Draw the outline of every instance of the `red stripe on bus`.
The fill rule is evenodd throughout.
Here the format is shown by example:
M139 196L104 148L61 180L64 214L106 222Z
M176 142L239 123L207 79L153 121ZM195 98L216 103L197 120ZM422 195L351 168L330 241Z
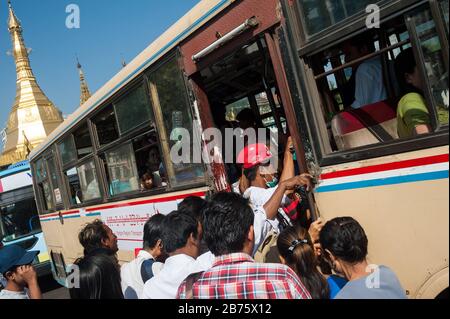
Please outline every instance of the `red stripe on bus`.
M121 239L119 238L116 240L121 241L128 241L139 242L143 242L143 240L135 239Z
M322 174L320 178L323 179L328 179L358 175L378 172L399 169L433 164L444 163L449 161L449 154L444 154L416 159L415 159L389 163L370 166L333 172Z
M69 211L62 213L61 214L61 215L65 216L67 215L76 214L80 212L79 210L71 210L73 211ZM52 214L42 215L41 214L41 218L56 217L58 217L60 214L58 213L50 213Z
M196 192L198 193L193 193L189 194L173 196L163 198L159 198L139 201L125 203L121 203L103 206L92 208L87 208L86 211L88 212L101 210L108 209L139 205L155 203L166 202L173 201L179 199L183 199L187 197L194 196L205 196L206 192Z

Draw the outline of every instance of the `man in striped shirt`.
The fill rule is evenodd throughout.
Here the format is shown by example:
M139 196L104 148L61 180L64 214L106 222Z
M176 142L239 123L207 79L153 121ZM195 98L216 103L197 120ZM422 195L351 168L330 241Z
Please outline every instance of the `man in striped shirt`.
M256 263L251 257L254 245L254 233L253 224L254 214L247 200L237 193L217 193L204 208L204 239L212 253L217 256L211 269L205 272L191 275L179 287L177 298L183 299L310 299L311 296L296 274L289 267L279 264L266 264Z

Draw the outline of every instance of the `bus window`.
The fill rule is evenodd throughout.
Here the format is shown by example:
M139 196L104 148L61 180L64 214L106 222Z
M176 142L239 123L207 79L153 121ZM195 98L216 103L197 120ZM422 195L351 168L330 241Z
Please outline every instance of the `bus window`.
M47 162L49 170L50 179L54 196L56 206L61 205L63 204L61 188L60 187L61 183L59 178L58 171L54 157L50 157L52 158L47 159Z
M345 19L358 13L365 12L367 6L381 1L371 0L326 0L322 1L312 0L298 0L299 7L302 14L302 20L306 36L311 36L332 26L337 23L341 22Z
M119 137L119 131L117 125L116 115L112 104L104 108L98 115L93 118L93 122L96 128L98 139L100 146L106 145L118 139Z
M39 159L36 163L35 175L36 177L37 185L41 201L42 206L44 211L51 211L55 209L51 188L50 181L48 175L45 161L43 159Z
M87 123L85 123L78 129L73 133L78 159L81 159L88 155L92 154L93 149L92 147L92 143Z
M100 198L101 195L95 167L93 159L84 164L77 167L77 173L79 181L80 187L81 192L82 202L86 202L92 200Z
M319 119L323 119L319 126L325 141L323 151L328 154L333 152L352 149L375 144L392 142L398 139L408 139L415 138L419 135L431 133L431 128L439 125L434 125L433 108L436 108L440 126L448 124L448 73L439 36L429 9L423 8L419 11L387 20L379 32L367 31L316 54L312 55L309 59L321 104L316 110ZM407 56L409 65L415 62L419 71L423 59L425 75L419 82L423 82L423 89L417 83L411 87L405 83L405 74L400 75L403 71ZM420 55L412 54L411 33L408 20L410 16L419 41L417 44ZM412 106L411 97L420 102L414 110L419 110L423 116L415 115L411 118L413 112L405 112ZM431 101L427 101L427 85L431 91ZM413 96L412 91L422 93ZM406 86L410 87L405 91Z
M62 164L65 165L77 160L77 153L74 141L72 135L70 135L64 139L58 146L59 153L61 157Z
M71 206L76 206L81 204L83 199L82 195L80 182L77 171L76 167L74 167L64 172L64 174L68 182L69 186L69 198Z
M437 109L438 119L441 125L448 124L449 108L449 79L443 55L442 48L433 18L429 9L413 16L413 20L417 35L420 42L420 49L423 55L425 62L426 74L430 86L434 105Z
M38 218L36 205L33 197L7 204L7 203L0 205L0 222L4 237L3 240L7 242L41 231L40 223Z
M137 127L142 124L151 120L151 109L148 100L148 96L145 89L144 85L140 85L140 86L133 90L123 98L114 104L115 109L119 126L120 133L123 134Z
M162 132L160 130L161 141L169 141L162 145L166 161L171 186L179 186L188 184L204 182L204 168L202 164L198 163L192 163L192 157L190 153L188 158L171 158L171 148L180 149L181 142L181 137L190 139L189 143L191 152L195 152L194 147L193 123L186 89L182 73L180 71L176 57L173 57L157 69L149 74L150 89L151 93L155 116L161 116L164 128ZM182 136L186 129L191 136Z
M119 146L119 147L105 153L106 166L108 167L109 191L111 196L139 190L138 175L136 167L136 161L135 159L132 145L129 143Z

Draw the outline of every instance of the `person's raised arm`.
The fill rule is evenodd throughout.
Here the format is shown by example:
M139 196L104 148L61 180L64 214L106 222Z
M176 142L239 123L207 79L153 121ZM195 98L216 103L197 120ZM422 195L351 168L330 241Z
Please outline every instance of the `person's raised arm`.
M291 148L293 148L293 141L291 136L289 136L287 140L285 150L284 152L283 169L280 179L280 181L285 181L295 176L295 169L294 164L293 155L291 151Z
M307 191L311 190L311 182L312 176L308 174L303 174L281 182L278 186L271 198L269 199L263 207L264 207L267 217L267 219L274 219L276 216L281 204L284 195L286 191L294 190L296 188L302 186L307 186Z
M29 291L29 295L30 299L42 299L42 296L40 288L38 282L37 275L34 268L30 265L25 265L27 266L20 266L17 271L26 283Z

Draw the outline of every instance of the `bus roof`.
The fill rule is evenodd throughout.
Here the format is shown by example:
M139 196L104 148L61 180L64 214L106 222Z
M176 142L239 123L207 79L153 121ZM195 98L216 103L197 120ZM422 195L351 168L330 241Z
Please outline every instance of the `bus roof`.
M40 145L33 149L29 156L30 161L42 153L48 147L52 144L61 136L67 132L80 121L85 118L99 106L116 92L139 75L142 71L146 69L167 53L190 35L236 0L201 0L198 4L167 30L110 80L89 99L73 113L44 140Z

